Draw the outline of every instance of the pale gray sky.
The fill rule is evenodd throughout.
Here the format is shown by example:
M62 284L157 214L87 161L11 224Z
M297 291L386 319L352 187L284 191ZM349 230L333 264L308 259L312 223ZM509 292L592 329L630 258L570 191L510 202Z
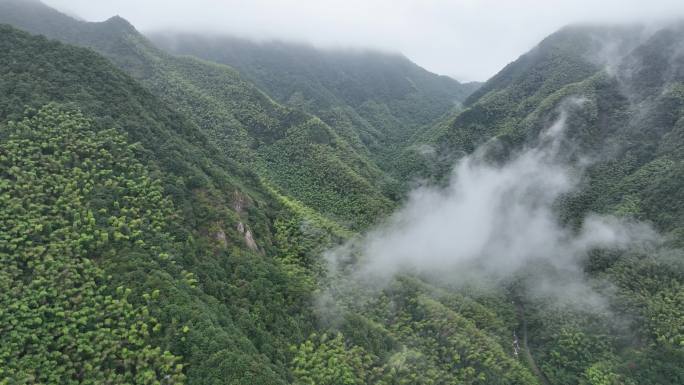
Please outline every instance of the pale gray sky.
M218 32L259 39L276 39L310 43L324 47L362 47L401 52L426 69L462 80L485 80L533 46L544 37L566 24L578 22L614 22L651 21L666 18L684 18L684 0L421 0L136 0L42 0L58 9L90 21L100 21L117 14L127 19L142 32L169 29Z

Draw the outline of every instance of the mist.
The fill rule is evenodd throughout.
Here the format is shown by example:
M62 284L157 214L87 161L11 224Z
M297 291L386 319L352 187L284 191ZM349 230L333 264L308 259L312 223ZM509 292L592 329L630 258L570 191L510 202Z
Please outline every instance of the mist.
M678 18L684 17L684 2L677 0L654 0L647 3L637 0L609 0L600 2L585 0L563 0L555 1L529 0L510 2L487 0L426 1L408 0L391 1L331 0L324 1L294 0L223 1L209 0L184 1L134 0L106 1L102 0L44 0L47 4L89 21L101 21L117 14L127 19L144 32L172 30L184 32L222 33L258 40L281 40L312 44L319 47L369 48L402 53L428 70L464 81L483 81L538 43L542 38L570 23L620 23Z
M588 158L572 153L573 146L566 138L568 115L582 108L585 101L580 98L571 98L561 103L556 121L540 133L535 145L523 149L502 164L488 160L487 151L494 143L487 143L474 153L457 161L447 187L425 186L412 191L405 205L386 221L360 238L329 252L327 257L333 272L343 272L356 282L382 286L399 274L414 273L454 285L475 280L485 280L496 283L507 281L524 272L531 280L530 292L541 296L582 298L584 302L599 302L598 297L585 282L582 262L593 249L635 249L648 247L659 238L649 225L624 218L605 215L591 214L583 219L581 226L575 227L562 223L558 214L559 199L580 189L584 169L591 163Z

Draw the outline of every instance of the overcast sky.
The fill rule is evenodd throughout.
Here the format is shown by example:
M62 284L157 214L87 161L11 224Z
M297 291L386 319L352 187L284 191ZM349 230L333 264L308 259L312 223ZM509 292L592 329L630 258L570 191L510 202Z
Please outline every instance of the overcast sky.
M171 28L186 31L224 32L229 34L259 39L277 39L311 43L318 46L375 48L400 52L428 70L463 80L486 80L504 66L534 46L539 40L566 24L578 22L623 22L669 18L684 18L684 0L206 0L42 0L60 10L90 21L100 21L117 14L127 19L144 33Z

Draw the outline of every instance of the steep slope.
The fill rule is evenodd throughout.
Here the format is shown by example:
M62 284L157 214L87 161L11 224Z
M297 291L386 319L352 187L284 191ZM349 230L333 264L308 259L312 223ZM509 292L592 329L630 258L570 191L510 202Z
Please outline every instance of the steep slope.
M474 92L465 102L466 109L451 116L415 138L414 146L406 155L408 160L403 166L406 174L413 175L424 173L426 168L435 176L444 175L448 170L448 165L465 153L469 153L494 136L505 143L518 145L535 137L539 130L528 132L517 128L524 125L523 121L542 105L546 99L566 86L586 79L600 71L606 65L615 66L605 60L619 61L619 56L639 41L641 30L640 26L616 27L588 26L570 26L546 38L536 47L508 65ZM437 165L421 155L433 155L432 151L426 152L421 146L427 145L436 152Z
M387 169L391 169L392 157L400 147L423 126L434 124L438 119L458 107L477 87L477 83L462 84L450 78L428 72L401 55L369 51L315 49L309 46L280 42L257 42L229 37L211 37L186 34L156 33L149 35L153 42L160 47L175 53L190 55L232 66L279 102L300 108L317 115L358 148L364 148Z
M166 366L179 360L160 351L168 350L181 357L188 383L216 383L225 379L247 383L286 383L288 378L288 347L310 333L312 318L305 306L311 286L275 256L288 245L272 227L281 215L294 217L254 174L228 160L209 141L197 126L165 105L136 82L93 51L66 45L0 26L0 108L2 228L0 246L3 313L0 326L3 379L64 382L69 379L79 381L86 374L116 382L149 383L177 370ZM51 101L61 104L42 108ZM252 251L249 240L259 248Z
M433 128L432 132L415 143L435 150L427 156L413 152L424 163L407 165L422 173L429 171L437 179L447 176L455 159L486 143L492 162L503 162L522 148L533 145L540 132L562 117L567 138L562 153L569 159L582 159L585 166L581 187L558 202L559 214L564 222L578 225L586 215L597 212L649 222L664 235L667 252L596 253L587 259L585 268L593 278L604 279L616 288L611 297L611 311L632 322L629 333L609 329L609 319L601 321L591 312L550 310L550 304L532 301L526 308L530 310L530 343L537 362L551 383L578 383L592 376L639 383L679 383L684 377L684 372L671 364L682 359L682 296L684 291L681 247L684 241L684 163L682 150L684 58L681 42L684 37L684 24L673 23L650 32L637 26L617 27L572 26L553 34L534 49L506 67L470 97L465 110Z
M471 97L468 108L435 128L425 142L434 146L445 155L471 152L486 141L496 138L504 152L517 148L535 139L540 131L558 116L559 108L573 99L584 106L577 116L570 116L567 131L576 146L576 154L597 159L589 174L609 165L624 167L617 175L611 174L609 183L625 187L626 181L619 182L650 163L659 164L668 170L662 182L675 180L681 157L679 131L682 117L680 89L683 81L682 51L677 41L684 33L682 24L673 24L648 36L640 27L568 27L544 40L539 46L502 70ZM614 190L608 195L597 193L585 203L592 205L581 210L599 211L609 206L605 200L623 196L625 192ZM655 212L681 212L681 206L661 196L662 206L650 208L651 214L643 218L656 220ZM587 183L590 188L608 187L605 172ZM681 222L664 224L664 219L658 219L665 229L682 226ZM671 187L667 187L675 200L680 196Z
M159 289L145 303L129 296L131 289L116 285L97 259L114 259L112 253L136 253L147 259L155 259L162 241L170 239L164 230L172 207L162 194L161 186L137 159L123 136L113 130L95 131L83 116L49 105L17 122L0 123L0 258L4 264L0 272L0 304L3 310L0 314L0 378L3 383L64 383L83 380L117 383L154 383L165 378L174 383L183 381L182 366L165 344L150 338L164 330L168 333L174 331L149 313L158 309L157 296ZM3 28L0 32L4 49L14 37ZM147 211L143 221L136 214Z
M317 336L316 316L311 302L321 261L315 256L332 241L330 233L345 233L338 225L330 224L284 197L273 196L258 180L218 152L200 129L96 54L1 26L0 76L2 120L22 120L0 124L3 157L2 198L11 203L4 209L2 257L22 267L21 273L2 268L3 297L9 311L3 312L3 380L82 381L83 372L98 378L145 383L163 378L192 383L286 383L307 378L329 378L328 371L340 374L332 361L319 362L319 354L359 354L367 358L368 378L349 371L350 378L392 384L409 377L417 381L426 370L432 373L424 381L466 379L481 382L487 376L501 378L501 383L521 382L530 375L504 351L501 341L506 329L473 324L452 313L469 300L432 298L432 288L411 289L411 296L438 317L447 316L457 319L468 332L440 342L441 349L469 356L449 370L440 367L441 357L432 351L432 342L419 342L426 327L437 333L452 333L449 323L422 326L423 318L412 314L412 307L397 309L369 305L331 330L343 330L346 336L330 342ZM33 266L38 251L60 245L42 233L64 227L70 249L81 253L73 256L58 254L54 267L84 270L64 283L46 284L45 276L53 271L23 266L26 259ZM68 333L82 348L56 360L44 359L71 342L65 336L55 344L49 343L53 331L61 334L66 321L45 317L45 307L35 307L37 301L53 296L55 313L77 314L84 325ZM400 310L403 318L401 325L384 325L384 317ZM125 352L130 359L143 355L135 364L120 365L116 354ZM46 227L25 235L26 225L35 224L38 217ZM74 190L69 196L54 189L53 179ZM260 250L251 250L245 227L251 231ZM111 318L102 318L111 297L122 309L109 307ZM21 325L20 333L5 333L7 325ZM23 286L26 273L34 275L30 285ZM69 302L74 298L88 299L75 307ZM482 356L481 342L494 352ZM21 113L27 105L41 109ZM16 355L16 349L29 349L29 353ZM397 298L410 297L398 288ZM28 308L11 304L25 300ZM51 206L49 219L41 212ZM322 344L310 352L312 344Z
M0 26L0 196L0 294L0 382L86 382L85 373L101 381L151 383L160 380L194 383L436 384L531 384L548 382L567 384L678 384L683 382L684 274L682 246L682 127L684 120L682 26L673 25L642 37L638 28L569 27L546 39L539 47L505 69L467 102L466 109L416 138L414 155L439 178L447 173L455 157L489 141L492 162L503 162L515 151L534 142L540 131L565 115L568 159L589 159L582 188L557 203L563 221L574 224L593 211L652 222L666 237L664 250L594 251L581 262L607 303L601 312L588 311L522 295L523 276L493 287L458 288L402 276L381 289L336 287L347 283L325 275L321 252L337 238L351 235L345 227L330 219L347 216L360 227L382 214L386 199L378 194L380 205L366 199L365 182L378 191L377 170L340 130L299 111L275 103L227 67L190 58L175 58L155 49L120 17L101 23L78 22L36 3L20 10L5 0L0 18L95 49L108 57ZM510 335L526 325L526 344L543 375L536 377L515 352ZM330 309L321 290L351 291ZM351 184L354 195L335 208ZM378 211L346 211L356 204ZM540 266L522 272L535 277ZM311 208L319 204L327 218Z
M101 23L88 23L75 20L37 2L28 5L14 0L3 0L0 4L0 22L7 22L32 32L95 49L142 83L157 96L188 117L206 133L217 147L232 159L242 164L248 164L282 194L290 197L353 228L365 227L393 205L387 196L392 194L394 183L370 161L320 119L295 109L281 106L243 79L231 68L190 58L176 58L155 48L127 22L118 16Z
M287 383L313 376L317 382L351 380L391 383L420 379L423 371L432 373L424 381L468 379L481 384L486 374L501 378L502 383L522 382L529 374L507 354L501 343L508 330L471 324L452 314L466 299L439 302L428 286L414 295L435 314L459 318L468 331L478 336L464 344L459 337L440 342L443 349L470 356L448 371L441 366L441 357L433 352L431 343L420 344L423 318L411 316L411 308L397 309L405 319L400 328L385 324L384 315L373 306L331 328L318 326L312 299L322 262L318 256L337 235L346 236L345 229L285 196L279 195L213 145L206 132L93 52L27 35L3 26L2 89L3 119L19 120L35 112L21 113L25 105L39 107L52 101L67 105L41 108L32 136L48 138L60 128L61 121L49 117L56 114L68 121L83 122L78 129L92 135L113 127L123 147L131 150L141 172L151 175L163 189L151 189L155 200L134 199L139 193L107 186L125 183L131 190L137 182L96 180L84 182L79 197L86 219L92 213L96 226L80 229L87 243L91 234L106 233L115 243L93 243L107 248L103 255L98 249L84 256L104 271L104 278L96 284L133 289L126 297L154 317L150 333L136 340L166 349L177 356L164 355L155 363L178 362L188 383ZM358 353L365 357L369 377L353 372L341 372L334 362L349 349L353 366ZM151 231L140 244L141 227L154 212L150 204L161 199L164 217L159 230ZM330 343L316 335L338 330L348 336ZM14 195L9 198L30 206L37 203L30 195ZM453 333L448 322L429 326L436 333ZM476 344L481 339L492 351L485 360ZM99 332L97 305L86 307ZM42 281L19 296L30 301ZM91 153L80 158L84 165L98 165ZM108 175L107 163L91 171L96 175ZM69 182L72 168L86 167L70 163L63 167ZM20 187L10 174L2 186ZM26 330L43 333L38 320ZM0 126L3 137L10 134L11 123ZM56 162L49 151L41 155L46 163ZM319 356L333 353L333 361L319 362ZM25 378L13 372L3 377L12 380ZM259 250L251 250L249 240L252 236ZM72 219L56 213L59 223ZM138 383L155 380L149 373ZM82 352L73 355L79 368ZM12 356L14 345L10 343L6 358ZM308 349L312 344L323 344L314 351ZM18 368L25 371L25 362L19 361ZM69 162L61 151L59 161ZM34 146L26 149L38 153L42 152ZM35 172L28 163L25 173ZM80 108L87 117L82 117L75 109ZM92 349L97 360L99 346ZM15 293L3 299L12 302ZM124 315L114 318L125 322Z

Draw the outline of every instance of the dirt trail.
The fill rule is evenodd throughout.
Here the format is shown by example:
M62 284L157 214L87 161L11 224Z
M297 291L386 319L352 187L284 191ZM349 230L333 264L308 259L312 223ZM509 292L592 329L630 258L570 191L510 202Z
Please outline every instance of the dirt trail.
M549 381L541 371L537 365L530 351L528 346L528 342L527 323L524 310L524 306L520 302L516 301L516 309L518 314L518 318L522 321L522 338L524 355L525 359L535 375L539 380L542 385L551 385Z

